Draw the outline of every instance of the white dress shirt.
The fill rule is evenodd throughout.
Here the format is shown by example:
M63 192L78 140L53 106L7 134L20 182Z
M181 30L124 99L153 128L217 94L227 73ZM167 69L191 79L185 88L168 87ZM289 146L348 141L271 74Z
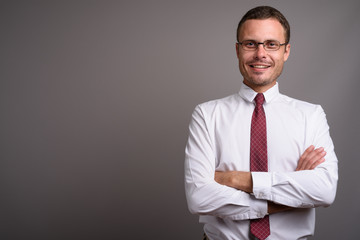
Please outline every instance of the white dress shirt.
M200 215L200 222L204 224L204 231L211 240L240 240L253 239L249 234L249 219L261 218L267 214L267 200L297 208L297 209L270 215L270 227L271 235L266 239L271 240L286 240L305 239L314 234L315 218L315 207L322 206L329 206L334 200L336 192L338 173L337 161L325 114L321 106L297 100L280 94L277 84L264 93L265 99L264 108L266 116L268 153L268 172L252 172L253 184L253 195L239 190L219 184L214 179L215 171L250 171L250 136L251 120L254 108L254 99L257 93L242 83L239 93L217 100L211 101L198 105L194 110L189 128L189 137L185 152L185 190L190 212ZM317 147L324 147L326 152L325 161L313 170L295 171L300 157L311 144Z

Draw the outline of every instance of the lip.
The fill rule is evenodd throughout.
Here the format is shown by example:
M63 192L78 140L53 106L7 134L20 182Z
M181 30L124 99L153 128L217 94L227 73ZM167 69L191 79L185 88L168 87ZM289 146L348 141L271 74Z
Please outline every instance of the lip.
M258 72L262 72L268 70L271 66L270 64L258 63L251 63L247 65L254 71Z

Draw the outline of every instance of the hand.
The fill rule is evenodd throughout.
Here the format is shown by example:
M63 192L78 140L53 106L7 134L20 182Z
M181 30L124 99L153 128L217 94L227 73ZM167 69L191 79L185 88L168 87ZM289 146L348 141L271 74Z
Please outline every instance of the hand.
M326 154L323 147L318 148L316 149L312 144L311 146L307 148L300 158L298 162L298 167L297 165L296 171L307 170L311 170L315 168L317 166L325 161L324 157ZM290 210L295 209L295 208L287 206L274 203L275 202L268 201L268 213L271 214Z
M217 171L216 173L215 171L215 181L219 183L220 184L250 193L252 192L252 179L251 174L250 172L236 171L231 171L221 172Z
M311 170L313 169L325 161L324 157L326 154L323 147L322 147L315 149L315 148L312 144L311 146L307 148L300 158L298 162L298 167L297 165L296 171L307 170Z

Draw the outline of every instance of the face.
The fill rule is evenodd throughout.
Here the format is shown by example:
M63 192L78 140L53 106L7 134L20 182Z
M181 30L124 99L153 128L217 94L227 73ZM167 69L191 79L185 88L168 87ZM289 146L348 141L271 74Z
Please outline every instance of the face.
M244 79L244 83L257 92L263 92L275 85L277 79L282 71L284 63L287 60L290 53L290 44L281 46L279 50L275 51L266 51L263 47L263 45L258 45L258 49L254 51L249 51L245 50L238 44L236 44L236 48L240 71ZM285 43L285 31L279 21L275 19L256 20L252 19L244 22L240 29L239 38L239 42L246 40L254 40L257 42L263 42L267 40L276 40L281 43Z

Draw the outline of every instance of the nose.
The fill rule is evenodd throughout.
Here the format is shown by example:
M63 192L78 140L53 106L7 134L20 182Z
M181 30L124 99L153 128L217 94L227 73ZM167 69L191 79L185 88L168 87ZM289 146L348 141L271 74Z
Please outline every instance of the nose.
M257 59L265 58L267 54L266 50L264 49L264 45L262 44L258 44L258 46L256 50L255 49L255 53L254 57Z

